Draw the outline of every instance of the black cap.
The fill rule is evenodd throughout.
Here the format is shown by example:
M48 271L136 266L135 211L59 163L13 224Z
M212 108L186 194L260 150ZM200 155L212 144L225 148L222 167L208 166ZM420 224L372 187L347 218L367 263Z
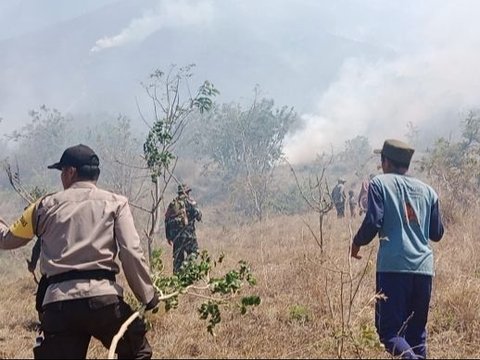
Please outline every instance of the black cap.
M379 153L390 159L398 162L405 165L409 165L412 157L415 150L411 146L404 142L399 140L393 139L387 139L384 143L382 149L374 150L374 153Z
M58 162L47 167L50 169L56 169L60 170L66 166L71 166L77 168L87 165L92 166L99 166L99 158L91 148L83 144L79 144L68 148L64 151L59 162Z

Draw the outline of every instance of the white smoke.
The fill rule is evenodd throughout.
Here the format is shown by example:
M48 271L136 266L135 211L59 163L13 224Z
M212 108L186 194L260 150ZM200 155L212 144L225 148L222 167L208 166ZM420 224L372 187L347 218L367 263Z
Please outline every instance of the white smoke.
M139 42L145 39L150 35L164 28L173 27L204 25L211 21L213 17L213 6L210 0L197 1L181 0L165 0L159 2L156 9L148 11L140 18L133 19L128 26L115 36L108 37L104 37L96 41L95 46L89 51L96 52L110 48L123 46L130 43Z
M339 148L347 140L359 135L368 136L373 146L381 145L385 138L396 138L405 139L407 124L411 122L420 129L439 135L445 135L458 125L466 111L480 106L480 78L477 67L480 62L480 27L475 20L476 12L471 9L480 7L478 3L470 2L470 6L457 6L451 4L440 9L433 4L413 29L415 36L411 36L412 43L395 46L397 53L389 59L379 59L375 62L360 58L352 58L345 61L337 78L319 98L316 112L303 115L304 127L286 139L285 153L291 162L304 162L313 160L317 155L333 146Z

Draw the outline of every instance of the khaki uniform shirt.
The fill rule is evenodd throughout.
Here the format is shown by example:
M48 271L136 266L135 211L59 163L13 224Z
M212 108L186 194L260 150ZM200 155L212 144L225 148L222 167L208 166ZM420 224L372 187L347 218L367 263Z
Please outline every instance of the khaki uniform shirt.
M48 277L73 270L93 270L102 269L119 273L119 267L115 259L119 257L127 282L140 303L146 304L154 298L154 290L130 209L127 198L98 188L92 182L76 182L70 188L45 197L35 205L30 219L28 214L19 219L16 224L21 226L31 220L33 224L33 232L42 239L40 262L40 272ZM59 301L105 295L123 295L123 289L117 283L106 280L70 280L50 285L47 290L43 304ZM34 237L14 230L15 223L10 227L0 220L0 249L12 249L25 245Z

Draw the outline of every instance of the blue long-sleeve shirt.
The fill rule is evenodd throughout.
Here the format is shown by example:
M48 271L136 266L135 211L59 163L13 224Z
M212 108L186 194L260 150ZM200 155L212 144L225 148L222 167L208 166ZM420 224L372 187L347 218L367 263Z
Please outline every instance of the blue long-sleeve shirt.
M433 274L433 255L427 240L438 241L442 238L444 231L439 208L438 197L432 188L419 180L406 175L390 174L383 174L375 177L370 183L368 193L368 208L363 222L353 240L354 244L358 246L368 245L378 233L381 241L377 261L377 272L409 272L429 274Z

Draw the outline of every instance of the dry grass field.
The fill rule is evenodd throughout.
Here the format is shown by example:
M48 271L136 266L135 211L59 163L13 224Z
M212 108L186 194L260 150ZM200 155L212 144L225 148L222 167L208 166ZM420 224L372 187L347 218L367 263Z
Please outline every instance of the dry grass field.
M196 311L200 300L186 296L181 299L179 308L168 313L159 313L151 318L153 326L148 336L157 358L383 358L387 356L380 345L375 332L373 317L376 240L366 248L362 248L363 260L349 260L348 251L351 235L359 226L361 218L337 220L332 212L326 218L324 256L303 220L315 227L315 215L305 218L298 216L269 218L262 223L240 226L215 226L207 221L198 228L200 245L214 255L226 253L225 268L233 267L238 260L244 259L251 264L258 282L253 291L262 297L262 304L242 316L236 311L224 312L215 337L208 335L205 322L198 318ZM463 222L449 225L444 239L433 246L436 258L436 273L429 323L429 356L435 358L480 358L480 343L477 339L480 329L480 246L478 235L479 226L475 216L476 210L471 215L463 218ZM1 258L0 327L0 358L31 358L35 333L32 327L37 315L34 310L35 283L25 267L24 253L16 252L12 254L4 253ZM88 356L92 358L105 358L108 352L92 340ZM167 272L171 271L170 247L164 243Z

